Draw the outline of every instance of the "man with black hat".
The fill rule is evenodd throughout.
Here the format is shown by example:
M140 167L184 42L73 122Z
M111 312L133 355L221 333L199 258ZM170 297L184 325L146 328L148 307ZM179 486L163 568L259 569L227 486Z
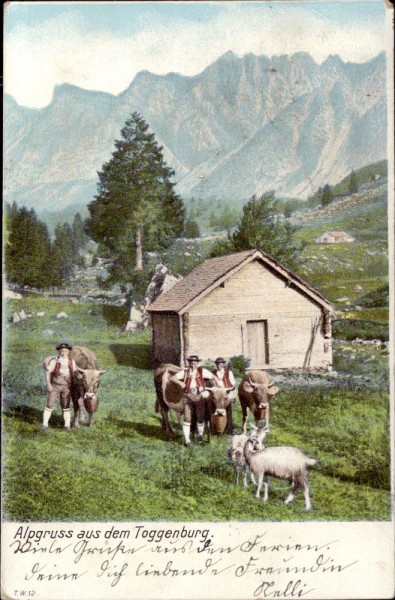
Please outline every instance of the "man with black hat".
M184 404L184 414L183 429L185 445L190 447L190 434L192 415L192 411L196 410L198 434L198 443L202 443L205 424L204 422L205 414L205 400L209 397L209 393L205 388L206 383L205 379L213 381L213 376L211 372L199 366L200 358L196 355L192 355L187 358L188 366L173 377L172 380L177 383L183 388L184 394L183 398Z
M44 407L42 427L45 431L48 427L50 417L57 397L60 396L60 403L63 410L64 424L65 430L70 430L71 422L70 406L71 396L71 389L74 378L78 379L79 377L76 363L70 354L72 347L67 343L61 343L56 346L58 353L57 357L52 357L45 362L45 371L48 393L46 406Z
M226 361L223 357L218 357L215 361L216 368L213 372L215 383L218 387L224 387L230 391L229 396L233 402L236 397L234 390L236 385L234 375L230 369L226 367Z

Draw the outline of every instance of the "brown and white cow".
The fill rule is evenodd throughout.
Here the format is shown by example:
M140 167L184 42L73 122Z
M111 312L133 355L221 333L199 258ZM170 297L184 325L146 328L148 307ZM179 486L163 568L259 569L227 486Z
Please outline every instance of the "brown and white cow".
M77 346L73 346L71 355L75 361L81 379L73 382L72 389L72 398L74 410L73 421L73 425L78 428L83 419L82 407L84 406L89 416L89 426L94 425L93 416L97 409L99 402L97 392L100 384L101 376L107 372L108 368L103 370L99 370L97 360L95 355L92 351L85 347Z
M279 388L273 386L268 375L264 372L257 370L251 370L244 375L239 385L238 391L243 417L243 430L246 434L248 415L248 409L254 416L256 426L261 421L265 418L265 427L269 430L269 411L270 401L272 397L279 392Z

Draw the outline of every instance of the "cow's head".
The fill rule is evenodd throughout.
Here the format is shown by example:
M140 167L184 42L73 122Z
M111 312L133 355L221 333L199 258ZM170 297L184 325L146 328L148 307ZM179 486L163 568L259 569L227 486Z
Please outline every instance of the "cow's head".
M226 416L226 410L232 402L231 390L229 388L228 390L222 387L213 387L208 390L210 393L210 398L215 406L215 410L214 414L219 415Z
M265 414L270 400L273 396L279 392L279 388L270 384L253 382L249 377L243 384L244 391L248 393L251 397L255 404L254 415L257 420L265 419Z
M108 370L108 368L104 370L88 369L84 369L78 368L79 373L82 377L81 382L83 386L84 390L84 399L91 399L96 398L97 392L100 382L101 376L105 374Z

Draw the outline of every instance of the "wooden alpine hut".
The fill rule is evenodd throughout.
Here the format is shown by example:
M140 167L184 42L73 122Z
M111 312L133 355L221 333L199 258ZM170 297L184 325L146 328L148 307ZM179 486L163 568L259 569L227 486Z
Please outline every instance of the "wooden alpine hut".
M153 356L155 364L169 362L183 366L188 355L197 353L203 361L221 356L227 358L242 355L250 359L250 368L275 369L309 369L330 370L332 365L331 328L331 305L320 293L270 256L259 250L249 250L242 252L206 260L153 302L147 309L152 318L153 338Z

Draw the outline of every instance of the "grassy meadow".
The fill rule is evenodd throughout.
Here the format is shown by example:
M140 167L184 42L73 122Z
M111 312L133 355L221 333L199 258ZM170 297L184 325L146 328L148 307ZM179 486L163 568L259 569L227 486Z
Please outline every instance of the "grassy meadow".
M302 493L289 506L282 504L289 484L272 478L269 503L256 499L251 488L236 487L233 470L226 460L230 436L212 436L210 444L185 449L179 428L172 439L167 439L161 429L159 415L154 412L155 395L150 357L151 330L135 334L122 332L120 326L126 319L125 309L27 296L20 300L9 300L5 309L6 344L3 365L4 390L3 411L3 514L5 519L26 521L165 520L215 521L390 520L390 465L388 374L388 354L385 347L352 345L349 341L334 340L334 358L337 376L287 373L273 375L281 391L272 402L270 444L295 445L319 460L319 468L309 471L314 511L305 512ZM101 368L111 367L103 377L99 392L100 402L95 425L90 429L85 422L78 431L65 432L58 402L46 433L39 430L46 395L42 360L53 352L56 341L65 339L74 344L89 346L96 354ZM31 316L21 323L12 324L8 321L14 311L22 308ZM241 411L237 400L234 409L235 433L241 430ZM58 311L66 311L68 318L56 319Z

